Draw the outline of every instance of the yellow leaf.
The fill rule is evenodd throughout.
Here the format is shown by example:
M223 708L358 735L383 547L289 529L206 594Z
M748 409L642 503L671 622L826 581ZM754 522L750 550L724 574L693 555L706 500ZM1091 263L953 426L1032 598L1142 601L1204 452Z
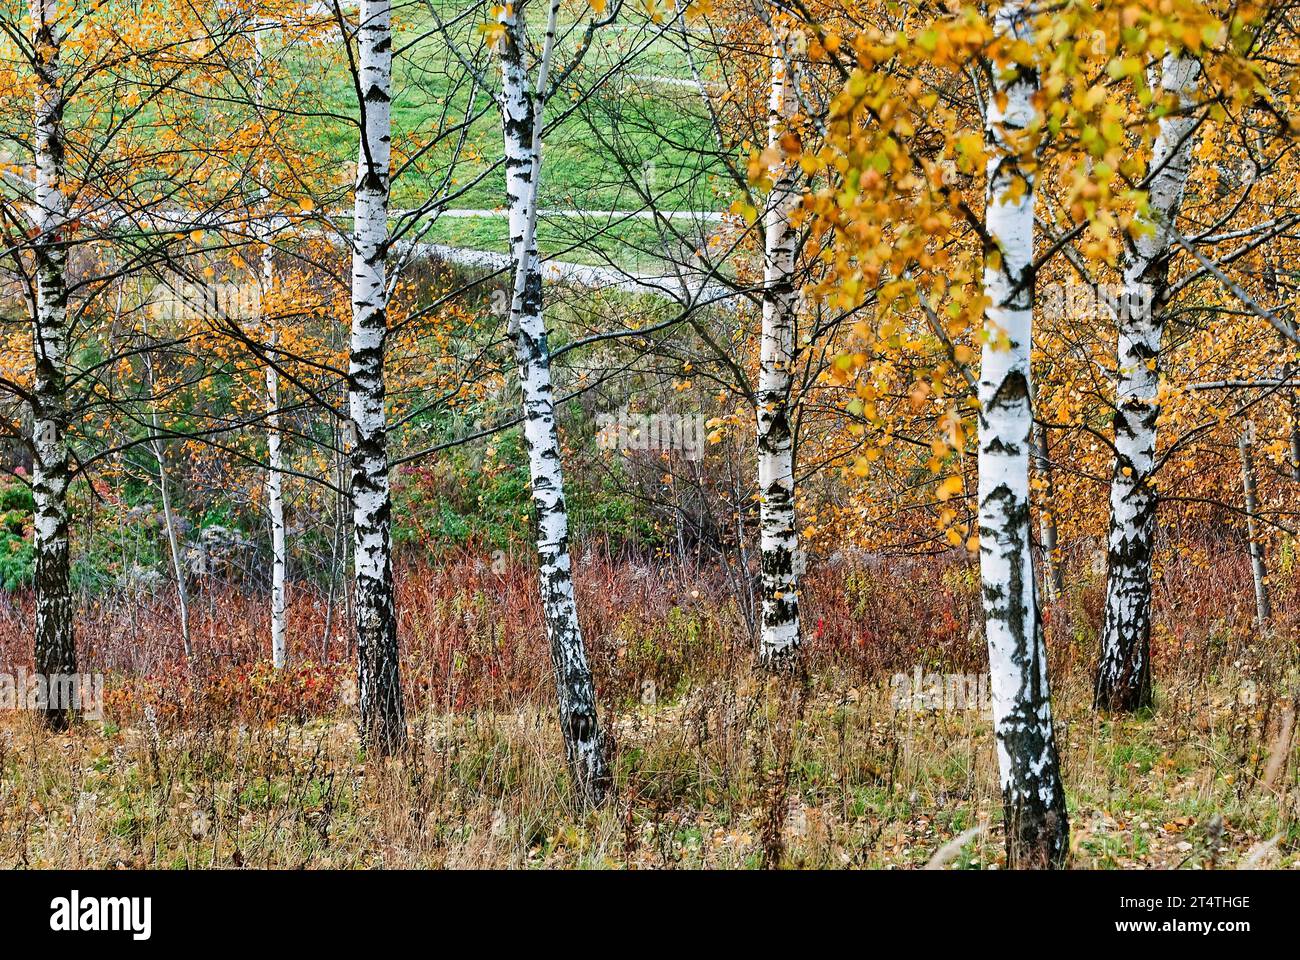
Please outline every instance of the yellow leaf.
M946 478L938 488L937 495L941 501L945 501L956 495L960 494L963 488L961 476L953 475Z
M490 48L494 48L498 46L504 38L506 31L505 25L500 23L484 23L479 25L478 31L484 38L485 42Z

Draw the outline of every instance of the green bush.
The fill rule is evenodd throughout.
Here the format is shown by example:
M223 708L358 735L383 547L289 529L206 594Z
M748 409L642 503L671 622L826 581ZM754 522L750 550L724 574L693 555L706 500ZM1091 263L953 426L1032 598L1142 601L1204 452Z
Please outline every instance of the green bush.
M6 591L11 592L32 581L34 570L34 556L32 543L25 537L25 529L30 524L34 506L34 500L30 488L22 484L12 484L0 489L0 586Z

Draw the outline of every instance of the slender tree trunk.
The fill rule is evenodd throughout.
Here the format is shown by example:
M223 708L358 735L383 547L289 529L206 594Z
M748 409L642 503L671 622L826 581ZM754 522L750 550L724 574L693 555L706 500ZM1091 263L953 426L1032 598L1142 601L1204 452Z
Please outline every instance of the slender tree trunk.
M765 214L765 259L760 364L756 412L760 510L760 543L763 602L760 661L771 670L791 664L800 646L798 559L799 546L795 510L794 452L790 396L797 321L797 299L794 282L797 235L790 218L800 201L798 165L787 161L776 171ZM774 24L768 124L768 147L778 149L797 102L783 38Z
M1290 455L1290 472L1293 480L1300 481L1300 393L1293 387L1288 387L1287 391L1291 425L1289 441ZM1289 383L1295 372L1294 364L1289 360L1283 365L1282 372L1283 381ZM1284 349L1291 350L1290 344L1284 344Z
M259 204L263 218L257 222L261 247L260 280L260 309L263 328L267 331L270 350L265 372L266 407L268 419L267 437L268 469L266 481L268 516L271 528L272 550L272 579L270 623L273 666L277 669L284 668L286 656L286 569L287 563L283 493L283 462L279 378L274 364L278 333L268 306L268 298L274 288L274 251L271 242L269 167L264 162L260 166ZM254 83L257 111L263 114L266 100L263 42L264 21L254 21Z
M58 0L31 0L36 74L34 145L35 159L34 252L37 277L33 341L35 373L33 392L33 467L35 583L35 670L48 678L76 673L76 655L70 582L70 553L67 496L70 472L66 437L67 417L65 388L67 347L66 237L67 205L62 190L64 175L63 117L65 104L60 59L63 28ZM64 730L71 719L67 704L47 704L43 714L50 727Z
M1296 369L1292 358L1295 356L1295 347L1286 336L1279 332L1280 345L1284 358L1281 368L1280 377L1284 387L1290 425L1289 436L1289 471L1292 479L1300 481L1300 395L1294 387L1290 385ZM1268 285L1276 303L1279 293L1276 270L1271 261L1267 268ZM1287 310L1282 317L1287 329L1294 335L1297 326L1290 316L1291 311Z
M981 573L996 740L1004 807L1008 864L1014 867L1048 868L1062 865L1068 849L1068 823L1053 728L1046 652L1037 602L1030 531L1029 462L1032 421L1030 367L1032 341L1034 214L1034 168L1022 162L1024 130L1040 122L1033 102L1038 90L1034 69L1009 65L999 71L988 109L986 136L989 151L986 226L993 249L988 250L983 283L989 303L985 316L986 340L981 354L978 483ZM1014 1L998 10L994 26L997 34L1031 40L1027 4Z
M1150 706L1152 697L1149 645L1151 617L1151 575L1157 499L1152 477L1155 461L1160 356L1168 285L1170 229L1178 214L1191 161L1191 142L1196 118L1180 115L1161 120L1150 163L1150 229L1135 240L1123 272L1124 296L1118 311L1117 401L1114 421L1116 454L1110 495L1111 511L1107 557L1107 592L1099 662L1095 682L1095 705L1101 709L1128 711ZM1166 56L1162 71L1162 89L1179 96L1184 106L1189 105L1198 70L1195 59Z
M1291 425L1290 438L1290 458L1291 476L1293 480L1300 481L1300 396L1294 388L1289 388L1289 401ZM1284 366L1283 375L1289 381L1293 374L1293 365L1289 362Z
M175 581L181 628L182 649L187 661L193 661L193 651L189 621L189 602L185 576L184 563L177 534L175 518L167 477L165 450L161 438L161 421L156 407L151 404L150 421L154 437L150 445L156 460L159 472L159 490L163 508L164 520ZM146 353L145 360L148 377L150 393L156 397L156 378L152 359Z
M351 490L354 524L354 597L361 732L366 746L384 754L404 746L406 733L399 664L392 565L391 506L385 401L384 359L387 334L387 296L386 267L391 140L392 42L389 0L361 0L359 27L359 87L361 94L361 138L355 194L352 294L353 307L349 371L349 407L353 440L351 452Z
M540 151L541 108L538 94L533 92L524 64L525 26L509 6L499 16L506 29L502 44L503 89L501 96L511 250L516 264L510 319L523 398L524 434L527 447L536 525L541 597L558 694L559 719L565 742L566 756L579 799L594 806L604 801L610 782L603 737L597 718L595 689L577 614L568 537L568 525L546 329L543 312L542 280L535 239ZM545 93L558 11L558 0L552 0L537 90Z
M1241 462L1244 502L1247 524L1247 533L1252 569L1258 630L1262 636L1267 630L1272 615L1262 543L1259 534L1257 517L1259 508L1252 449L1254 430L1254 424L1247 421L1240 434L1238 443Z
M270 617L273 665L278 670L286 665L286 542L283 491L283 461L278 372L269 363L265 370L266 403L268 418L267 446L268 450L267 496L272 538L272 584ZM273 333L271 343L272 349L276 341Z
M1264 273L1265 284L1274 305L1275 314L1284 327L1278 330L1279 343L1283 356L1280 375L1289 421L1289 444L1288 467L1291 478L1300 482L1300 398L1291 383L1296 370L1294 363L1295 349L1293 342L1297 329L1291 308L1279 281L1276 264L1271 257L1266 261ZM1270 218L1276 216L1275 206L1271 203L1268 208Z
M1054 479L1047 430L1042 424L1036 421L1033 428L1034 448L1033 454L1036 468L1043 484L1043 507L1040 513L1040 544L1045 566L1044 576L1045 598L1049 603L1055 602L1062 594L1064 587L1064 579L1058 552L1058 531L1055 507Z
M174 512L172 508L166 472L165 453L160 442L155 445L155 453L159 468L159 482L165 522L176 585L177 598L180 616L183 651L187 660L193 660L193 649L190 635L188 594L186 589L184 564L177 535Z
M333 502L334 529L331 539L331 549L329 569L329 584L326 601L326 612L321 645L322 662L327 661L334 627L336 603L344 608L339 615L340 619L347 620L348 593L342 571L347 567L347 498L340 492L348 487L344 458L340 452L343 444L337 428L333 432L333 441L335 449L334 477L337 487ZM336 589L340 595L335 601Z

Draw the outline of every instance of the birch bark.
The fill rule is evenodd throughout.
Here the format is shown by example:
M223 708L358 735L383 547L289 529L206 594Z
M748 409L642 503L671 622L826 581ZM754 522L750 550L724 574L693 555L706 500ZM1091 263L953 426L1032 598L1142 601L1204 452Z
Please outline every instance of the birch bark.
M1046 655L1035 587L1030 527L1029 466L1032 421L1030 368L1033 305L1034 189L1033 150L1026 139L1037 137L1037 73L1032 67L1011 63L995 72L995 88L987 109L986 142L988 151L986 228L991 248L987 251L983 285L988 302L978 390L980 405L978 437L980 560L995 733L1004 807L1008 864L1014 867L1050 868L1062 865L1068 848L1068 824L1054 736ZM997 36L1032 41L1028 4L1014 1L1000 8L993 23Z
M279 378L274 366L268 364L265 373L266 405L268 420L267 446L268 450L268 469L266 481L269 519L272 537L272 588L270 618L273 666L278 669L286 665L286 574L287 560L283 489L283 460L280 406ZM276 337L273 331L270 346L274 352ZM264 257L267 263L271 259L269 246ZM264 282L269 283L271 278L264 278Z
M771 670L791 664L800 646L799 595L799 546L795 510L794 449L790 403L792 366L796 342L797 298L794 281L797 235L790 218L800 201L800 180L798 164L784 161L776 173L764 216L765 258L760 363L756 410L760 513L760 542L763 603L759 660ZM774 25L768 120L768 148L780 149L780 141L796 111L797 97L789 87L793 80L783 37Z
M69 478L66 395L67 329L66 251L64 232L69 218L63 188L65 172L64 121L65 98L60 58L64 27L58 0L31 0L36 90L34 100L35 203L32 212L36 234L33 245L36 273L36 299L33 327L34 384L33 389L33 469L35 582L35 670L48 678L76 673L76 654L70 581L70 555L67 493ZM51 728L65 729L71 716L68 710L47 703L43 715Z
M1120 308L1117 354L1117 399L1114 423L1116 450L1110 496L1111 513L1107 554L1107 593L1094 700L1097 708L1129 712L1152 704L1149 644L1151 617L1151 574L1157 499L1152 476L1155 460L1160 355L1167 295L1171 228L1178 215L1191 160L1191 141L1197 120L1186 113L1161 119L1149 166L1149 213L1144 233L1135 240L1123 271L1124 295ZM1165 92L1175 94L1184 108L1189 107L1199 68L1193 58L1165 56L1160 84Z
M260 219L254 216L261 253L259 269L260 321L268 339L268 362L264 371L268 466L266 480L267 508L272 544L272 581L270 615L272 659L275 669L283 668L286 660L286 574L287 562L283 490L283 460L279 378L274 364L278 335L268 302L275 283L274 258L269 204L270 194L268 165L264 162L259 165L260 184L257 191ZM253 69L255 108L260 116L264 116L266 103L266 87L263 30L269 27L269 21L255 20L252 25L254 58Z
M1267 632L1271 618L1271 603L1268 589L1263 547L1260 537L1257 518L1259 509L1257 487L1253 458L1254 424L1248 421L1239 435L1239 450L1242 472L1243 494L1247 525L1247 534L1256 604L1257 626L1261 636Z
M354 527L354 611L358 656L358 690L362 736L369 747L386 754L404 745L406 733L398 654L392 567L391 506L385 401L384 359L387 334L387 300L386 269L391 140L392 52L390 0L362 0L360 7L358 73L361 116L361 137L355 195L352 282L353 309L349 366L349 401L352 437L351 456L351 491Z
M1054 603L1061 596L1064 586L1063 572L1058 554L1058 528L1055 510L1054 472L1052 465L1047 429L1040 423L1036 422L1033 429L1033 459L1042 484L1042 506L1039 523L1041 551L1045 567L1043 579L1045 598L1048 603Z
M514 7L505 7L498 16L505 29L501 44L503 86L500 98L503 128L510 241L515 270L510 322L520 381L536 528L541 598L557 689L559 716L569 766L578 796L588 805L603 803L611 781L597 715L595 689L577 614L568 536L568 523L546 327L543 311L542 279L535 238L541 156L541 117L554 42L559 3L551 0L535 90L525 65L526 26Z

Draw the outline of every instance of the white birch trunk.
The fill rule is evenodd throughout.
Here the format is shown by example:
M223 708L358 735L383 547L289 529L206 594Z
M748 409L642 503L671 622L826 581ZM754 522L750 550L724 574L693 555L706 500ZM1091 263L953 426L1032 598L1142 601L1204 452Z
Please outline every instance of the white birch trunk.
M35 670L47 677L76 672L76 655L71 592L68 506L69 464L66 403L67 311L65 230L68 219L66 199L62 191L64 176L64 97L60 58L63 35L62 13L57 0L31 0L36 85L34 107L35 202L32 214L37 234L33 242L36 271L36 298L33 328L34 381L33 394L33 469L35 581ZM71 716L64 709L47 709L43 714L51 727L65 729Z
M1033 431L1034 439L1034 461L1043 485L1042 502L1039 525L1041 550L1045 567L1043 579L1045 598L1048 603L1054 603L1062 594L1064 586L1063 572L1058 554L1058 527L1056 518L1054 479L1047 430L1041 423L1035 423Z
M584 803L596 805L603 802L611 781L597 717L595 690L577 614L568 537L568 525L542 294L542 279L535 239L540 153L541 107L524 65L525 26L509 6L499 16L506 29L502 44L502 114L511 251L516 265L510 324L518 363L536 528L541 598L557 687L560 722L576 793ZM559 4L552 0L536 89L545 92Z
M1296 481L1300 481L1300 397L1294 388L1288 388L1288 401L1291 423L1289 449L1290 455L1290 468L1291 478ZM1288 361L1283 367L1283 382L1290 382L1294 372L1294 366Z
M271 242L270 219L259 221L261 252L260 277L261 319L268 336L270 350L265 372L268 468L266 482L268 517L271 529L272 551L272 579L270 625L273 666L277 669L284 668L286 660L286 570L287 562L283 492L283 461L279 379L274 363L278 334L266 303L274 285L274 252ZM262 114L265 104L265 89L262 23L254 22L254 80L257 110ZM267 180L270 171L264 162L260 167L259 201L264 215L269 215L270 186Z
M1257 518L1259 507L1252 449L1254 437L1254 424L1247 421L1239 437L1239 449L1241 464L1244 501L1247 524L1247 534L1256 604L1257 627L1261 636L1267 632L1271 615L1271 603L1269 595L1262 543L1260 539Z
M385 403L384 359L387 334L386 258L388 243L387 215L391 149L392 39L389 0L363 0L360 7L358 68L361 97L361 136L355 194L352 282L353 310L349 370L349 407L353 440L351 452L351 491L354 525L354 612L358 654L358 689L362 736L368 746L384 754L404 745L406 734L398 655L392 569L391 508Z
M791 216L801 201L798 163L784 162L776 173L764 217L765 247L762 326L756 415L760 508L760 544L763 605L759 660L771 670L791 663L801 643L798 600L799 545L795 511L794 451L790 404L791 372L796 341L797 303L794 278L797 232L791 225ZM774 26L768 122L768 147L779 149L779 142L796 110L797 96L788 86L794 82L786 56L784 39Z
M978 485L981 577L996 741L1004 808L1008 863L1014 867L1048 868L1062 865L1068 847L1068 825L1054 737L1045 646L1037 602L1030 530L1029 463L1032 425L1030 363L1032 339L1034 216L1034 173L1021 162L1025 147L1022 131L1039 121L1033 102L1038 89L1035 71L1010 65L998 74L986 121L988 168L986 227L993 249L988 250L984 275L986 340L982 352L979 386ZM1027 5L1014 1L997 11L995 32L1032 41ZM1008 193L1018 181L1023 188L1016 200Z
M266 401L268 420L267 446L268 452L268 468L266 484L269 517L272 539L272 585L270 618L273 666L278 669L284 668L286 660L286 542L283 491L283 459L278 372L268 363L265 373ZM272 350L277 342L273 333L271 340Z
M189 622L189 600L186 586L184 562L178 537L167 477L165 450L161 437L161 421L156 405L151 406L150 421L154 436L150 444L158 466L159 474L159 489L163 510L165 527L173 569L181 629L182 649L187 661L193 661L193 650ZM146 353L145 361L150 391L156 404L157 391L155 370L152 359Z
M1124 299L1120 305L1118 323L1115 446L1107 559L1107 590L1100 656L1095 684L1095 702L1098 708L1129 711L1152 704L1149 646L1151 611L1151 573L1157 499L1152 477L1155 460L1160 355L1167 293L1171 227L1178 215L1191 160L1191 141L1196 119L1180 114L1161 120L1150 163L1148 231L1136 239L1123 271ZM1176 94L1184 107L1189 106L1199 67L1193 58L1166 56L1160 84L1165 92Z
M1289 434L1289 459L1290 475L1293 480L1300 481L1300 398L1295 387L1287 387L1287 402L1289 410L1290 429ZM1286 338L1282 338L1282 348L1288 358L1282 365L1281 378L1283 383L1290 383L1296 371L1295 367L1289 358L1294 355L1294 349ZM1288 326L1294 331L1296 325L1292 322L1288 322Z
M189 604L185 578L184 562L177 533L174 513L172 506L166 472L165 451L159 440L155 444L155 454L159 470L159 480L164 519L175 580L181 627L182 649L187 660L193 660L193 650L189 622ZM155 411L153 421L157 430L158 418Z

